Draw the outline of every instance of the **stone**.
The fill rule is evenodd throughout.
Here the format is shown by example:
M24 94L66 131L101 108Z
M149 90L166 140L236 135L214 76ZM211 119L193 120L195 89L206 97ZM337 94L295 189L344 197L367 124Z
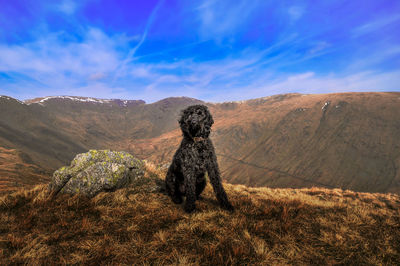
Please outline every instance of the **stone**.
M97 150L90 150L89 152L76 155L72 161L70 166L64 166L54 172L52 179L48 187L49 192L54 196L59 193L80 194L85 196L92 197L103 191L114 191L120 188L126 187L139 179L144 177L145 167L144 162L123 151Z

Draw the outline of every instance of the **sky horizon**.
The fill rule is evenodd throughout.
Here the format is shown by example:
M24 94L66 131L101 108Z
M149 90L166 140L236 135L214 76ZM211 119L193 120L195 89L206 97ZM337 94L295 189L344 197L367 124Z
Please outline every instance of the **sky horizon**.
M300 93L307 94L320 93L386 91L400 92L400 1L283 1L277 2L256 0L252 1L237 0L234 5L229 0L158 0L138 1L86 0L82 1L66 0L59 1L41 0L8 1L0 0L0 78L0 95L6 95L21 100L47 96L66 95L113 99L143 100L150 103L169 97L186 96L209 102L237 101L287 93Z

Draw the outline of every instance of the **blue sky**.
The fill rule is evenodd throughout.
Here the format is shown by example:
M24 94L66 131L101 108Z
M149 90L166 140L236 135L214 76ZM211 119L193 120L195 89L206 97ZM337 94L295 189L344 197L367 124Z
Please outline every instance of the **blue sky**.
M28 0L0 0L0 95L6 95L22 100L37 97L60 95L85 96L103 98L142 99L149 103L171 96L186 96L213 102L242 100L289 92L310 93L323 93L357 91L400 91L400 1L371 0L321 1L201 0L148 0L144 1L90 0L75 1L71 0L54 1Z

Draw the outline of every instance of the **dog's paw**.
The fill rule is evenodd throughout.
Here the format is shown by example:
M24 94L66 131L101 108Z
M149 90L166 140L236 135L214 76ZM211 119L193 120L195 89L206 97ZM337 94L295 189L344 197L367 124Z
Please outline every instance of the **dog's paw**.
M185 204L184 209L186 213L193 213L191 212L195 211L195 205L189 204Z
M171 197L172 201L176 204L181 204L183 201L182 197L178 196L173 196Z
M220 206L222 207L222 208L231 212L234 212L234 208L229 202L227 203L226 203Z

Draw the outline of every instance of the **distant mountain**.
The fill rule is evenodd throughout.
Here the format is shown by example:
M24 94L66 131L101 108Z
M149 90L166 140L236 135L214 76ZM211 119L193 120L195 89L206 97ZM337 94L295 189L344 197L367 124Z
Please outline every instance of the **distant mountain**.
M223 179L233 183L255 186L286 187L308 187L315 186L338 187L359 191L376 192L400 192L400 100L400 93L342 93L311 95L291 94L279 95L244 101L219 103L206 103L189 97L172 97L150 104L140 100L131 101L114 99L110 100L83 97L59 96L34 99L23 102L4 96L0 97L0 148L0 157L8 151L13 150L30 165L37 169L23 171L9 167L14 181L25 184L28 172L31 176L40 175L45 179L57 168L68 163L78 153L93 149L107 148L127 151L142 159L146 159L161 164L169 163L182 138L177 122L180 110L192 104L206 104L212 112L215 122L211 136L215 144ZM14 159L5 155L8 159L8 166ZM10 177L0 172L1 179Z
M303 95L299 94L279 95L246 101L215 104L207 103L214 117L215 123L211 137L214 141L223 178L228 182L253 186L286 187L304 187L319 186L331 188L337 187L359 191L378 192L393 192L400 193L400 101L400 93L341 93L337 94ZM169 162L181 138L181 131L177 128L173 131L167 132L156 138L142 139L131 139L129 149L157 163Z
M0 147L4 148L0 153L9 166L20 161L35 165L37 169L20 171L21 167L8 167L7 173L0 172L0 180L7 180L6 184L31 184L27 180L27 174L34 177L39 171L42 179L48 179L53 171L59 167L66 164L78 153L84 152L92 148L108 148L113 147L128 150L124 143L133 138L138 139L157 136L176 127L176 121L180 110L189 105L203 102L195 99L184 97L178 97L168 98L152 104L147 104L143 101L121 100L115 99L111 100L69 96L60 96L39 98L22 102L7 96L0 96ZM16 161L6 154L9 149L17 151L21 157ZM3 163L0 168L4 167Z
M233 183L244 183L250 185L278 187L288 187L317 186L338 187L359 191L382 192L400 192L400 93L346 93L344 94L307 95L290 95L267 98L256 104L249 102L234 110L237 126L225 125L216 140L220 152L250 163L244 164L224 158L223 168L225 176ZM228 149L231 140L235 140L235 149Z
M120 107L127 107L146 103L142 100L132 100L110 99L99 99L90 97L70 96L52 96L48 97L44 97L25 100L24 103L28 104L37 103L43 105L47 104L50 102L65 102L65 100L74 102L89 103L107 104L110 106L114 106L116 105Z

